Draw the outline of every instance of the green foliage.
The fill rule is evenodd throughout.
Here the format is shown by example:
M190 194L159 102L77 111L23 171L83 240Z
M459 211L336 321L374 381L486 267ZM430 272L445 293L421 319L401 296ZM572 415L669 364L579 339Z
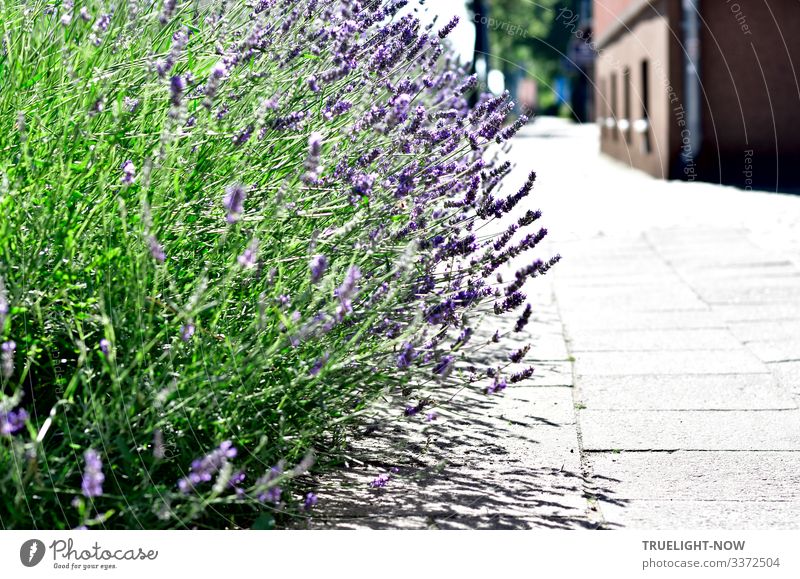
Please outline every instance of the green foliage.
M571 27L565 25L565 19L557 17L564 9L576 14L581 0L492 0L489 4L491 21L493 25L489 27L492 65L507 74L516 72L521 67L524 71L524 76L535 78L543 83L543 89L552 82L565 55L572 31Z

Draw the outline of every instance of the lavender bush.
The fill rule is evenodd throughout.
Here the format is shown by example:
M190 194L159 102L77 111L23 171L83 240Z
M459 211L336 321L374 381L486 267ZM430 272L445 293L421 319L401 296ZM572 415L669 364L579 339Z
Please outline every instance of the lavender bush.
M418 392L445 382L469 382L470 353L486 345L476 340L464 314L482 306L525 327L531 314L521 290L526 279L543 274L559 259L531 260L509 283L496 282L495 271L543 241L538 211L523 213L499 236L486 235L485 225L508 214L530 194L535 175L505 195L500 184L512 168L499 151L524 121L507 128L508 96L481 96L473 109L466 103L476 84L446 51L446 36L456 23L425 26L400 1L114 2L3 2L0 77L0 516L1 527L245 527L313 509L318 499L303 476L326 465L342 442L348 424L383 393L403 393L407 401L397 411L408 420L425 420ZM531 375L532 369L505 376L508 359L519 362L527 351L515 344L489 373L492 393Z

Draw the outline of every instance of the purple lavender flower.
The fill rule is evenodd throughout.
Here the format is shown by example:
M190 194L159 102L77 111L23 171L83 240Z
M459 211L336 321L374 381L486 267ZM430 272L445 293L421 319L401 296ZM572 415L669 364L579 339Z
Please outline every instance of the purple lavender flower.
M170 78L170 100L173 110L179 109L181 105L183 93L186 87L186 83L183 77L179 75L175 75ZM176 115L173 111L173 118Z
M361 272L358 266L351 266L348 270L345 279L340 287L336 291L336 295L339 300L339 305L337 309L337 318L341 321L347 314L352 312L352 299L357 291L357 283L361 276Z
M473 333L473 329L466 327L460 334L456 341L452 346L451 349L454 350L459 348L466 344L470 339Z
M89 37L90 41L96 46L100 46L103 34L108 30L111 20L111 14L102 14L97 19L93 27L93 31ZM83 12L81 12L81 16L83 16Z
M531 346L527 345L524 347L514 351L509 355L509 360L514 363L520 362L528 352Z
M496 142L499 144L504 142L512 138L522 127L526 125L529 119L526 115L521 115L515 122L514 124L508 127L502 131L500 133L496 138Z
M252 134L254 128L252 124L250 124L243 129L232 137L232 142L235 146L239 147L245 144L250 138Z
M507 382L504 378L496 377L490 386L488 386L486 390L487 394L493 394L499 392L503 390L507 387Z
M510 379L510 383L515 383L526 379L533 375L534 371L534 367L529 367L524 370L520 372L513 374Z
M0 409L0 435L9 436L19 431L25 426L25 422L29 419L29 415L25 410L20 408L21 409L6 411Z
M382 488L386 486L390 479L390 475L386 474L379 475L369 483L369 486L373 488Z
M329 354L326 354L317 359L312 366L309 371L310 376L315 376L319 374L324 366L327 362L329 358Z
M140 103L139 99L134 98L127 96L124 99L124 105L129 113L134 113L137 109Z
M456 27L460 20L459 16L454 16L449 22L449 23L439 30L438 35L440 39L446 38L453 30Z
M309 265L311 273L311 281L316 284L321 280L328 266L328 261L325 255L315 255L312 259Z
M452 372L454 365L454 360L453 356L449 355L444 355L433 368L433 373L445 378Z
M404 93L397 96L394 100L390 116L387 122L391 127L406 121L408 117L409 108L411 101L410 95Z
M188 43L188 30L184 27L175 32L172 38L173 42L170 51L165 59L159 59L156 63L156 70L161 78L165 77L172 69L180 56L181 53Z
M111 348L111 346L110 342L106 338L102 338L99 342L99 345L101 350L104 355L108 356L110 352Z
M372 191L376 176L373 174L357 173L352 180L352 188L354 195L359 198L364 197L368 197Z
M308 143L308 152L305 164L306 173L303 179L306 183L310 184L315 182L319 175L319 167L323 138L321 134L315 132L310 135Z
M397 367L400 369L406 369L410 366L412 362L417 356L414 346L409 342L405 342L402 347L400 353L397 357Z
M74 4L72 0L65 0L62 4L62 10L63 12L60 20L61 24L65 27L69 26L72 21L73 15L73 10Z
M0 371L4 377L8 379L13 375L14 369L14 355L16 348L16 343L11 339L0 344Z
M121 167L122 173L121 182L126 185L130 185L134 182L136 175L136 170L135 166L131 160L126 160Z
M262 502L271 502L276 505L279 505L282 493L282 489L276 482L284 473L283 466L280 462L278 465L274 466L263 476L256 481L256 488L260 489L258 496L258 500Z
M305 497L303 504L303 508L307 511L310 510L316 506L318 502L318 496L310 491Z
M82 479L82 483L81 487L83 495L89 498L93 498L103 495L102 485L105 479L102 469L102 462L98 453L92 449L87 449L84 454L85 467Z
M409 405L404 409L404 415L408 417L418 415L428 404L428 399L423 399L417 404L413 406Z
M148 244L150 252L152 258L162 264L166 259L166 255L164 251L163 247L158 241L156 237L151 234L148 238Z
M191 323L188 323L181 326L180 333L181 340L185 342L189 342L192 338L194 334L196 329L195 325Z
M229 223L234 223L239 220L244 211L243 205L247 196L247 188L240 184L234 184L226 187L226 194L223 200L223 204L227 212L226 218Z
M237 261L242 268L248 269L254 267L256 263L258 250L258 240L253 240L241 255L238 256Z
M221 61L216 63L212 69L205 88L205 96L203 104L206 108L210 109L212 105L221 81L228 74L228 69L224 62Z
M227 440L221 443L220 446L204 457L193 461L191 465L189 474L178 481L178 488L183 493L188 493L201 483L211 481L214 476L229 460L237 455L237 450L233 445L231 441Z
M166 24L171 20L175 10L176 6L176 0L164 0L161 13L159 17L159 20L162 25Z
M530 304L526 304L526 307L522 314L517 321L515 325L515 332L520 332L528 323L532 312L532 308Z

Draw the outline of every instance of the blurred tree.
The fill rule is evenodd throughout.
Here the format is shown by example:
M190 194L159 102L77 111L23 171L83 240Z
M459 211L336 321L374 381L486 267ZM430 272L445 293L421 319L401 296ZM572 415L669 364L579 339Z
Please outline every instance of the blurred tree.
M554 79L560 72L567 50L568 44L577 30L581 0L484 0L490 11L485 23L488 29L490 50L490 66L503 72L509 85L514 85L520 78L529 77L536 79L544 93L553 85ZM476 24L479 28L481 24L476 17Z

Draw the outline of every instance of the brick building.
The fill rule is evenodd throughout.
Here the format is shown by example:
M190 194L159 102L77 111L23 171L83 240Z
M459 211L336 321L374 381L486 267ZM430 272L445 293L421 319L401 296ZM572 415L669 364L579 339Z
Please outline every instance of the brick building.
M800 0L594 0L593 11L594 44L598 54L595 65L596 117L601 127L601 147L604 152L660 178L698 179L775 190L800 190Z

